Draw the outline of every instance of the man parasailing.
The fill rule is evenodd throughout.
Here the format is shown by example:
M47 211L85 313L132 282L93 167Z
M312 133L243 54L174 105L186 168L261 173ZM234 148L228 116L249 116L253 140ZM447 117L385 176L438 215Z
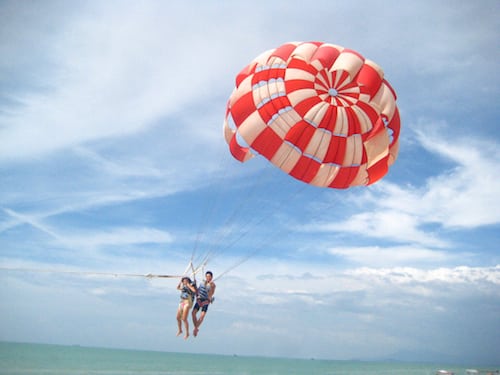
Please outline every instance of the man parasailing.
M192 314L192 319L194 327L193 333L196 338L199 328L203 321L208 309L208 305L213 302L214 295L216 287L215 283L213 281L213 274L211 271L207 271L205 275L205 280L199 287L197 291L197 296L196 303L193 309ZM199 311L201 307L201 312L199 318L196 316Z

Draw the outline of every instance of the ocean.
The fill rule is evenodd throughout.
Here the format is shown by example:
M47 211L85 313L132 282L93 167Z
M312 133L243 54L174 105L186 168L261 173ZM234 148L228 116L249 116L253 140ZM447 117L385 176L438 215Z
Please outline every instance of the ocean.
M70 346L0 342L0 375L125 375L133 374L142 375L256 375L288 375L297 374L312 375L316 374L353 375L435 375L437 371L445 369L457 375L466 375L466 367L435 364L415 364L399 362L372 362L277 358L176 353L97 348Z

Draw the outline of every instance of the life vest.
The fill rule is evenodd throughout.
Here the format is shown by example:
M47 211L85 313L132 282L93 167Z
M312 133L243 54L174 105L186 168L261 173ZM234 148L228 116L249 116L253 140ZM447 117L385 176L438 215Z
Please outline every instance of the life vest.
M204 304L210 303L209 302L209 293L211 288L211 284L206 282L202 284L201 285L198 289L197 298L197 300L201 302L200 304L205 302L206 301L208 302Z
M183 286L181 290L181 299L193 299L194 293L193 291L186 286Z

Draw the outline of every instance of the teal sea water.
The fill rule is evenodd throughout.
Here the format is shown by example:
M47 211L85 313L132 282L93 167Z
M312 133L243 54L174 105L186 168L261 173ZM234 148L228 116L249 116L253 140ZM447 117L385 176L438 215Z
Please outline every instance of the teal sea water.
M466 367L434 364L413 364L397 362L375 362L339 361L275 358L174 353L95 348L38 344L9 343L4 342L0 344L0 375L43 375L47 374L68 375L127 375L131 374L144 375L198 375L202 374L213 375L283 375L298 374L311 375L315 374L352 375L434 375L438 370L445 369L451 371L456 375L466 374Z

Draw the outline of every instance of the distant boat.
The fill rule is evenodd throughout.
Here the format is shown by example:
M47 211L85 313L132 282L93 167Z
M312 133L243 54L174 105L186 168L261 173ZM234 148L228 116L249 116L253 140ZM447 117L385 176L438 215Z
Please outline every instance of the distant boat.
M451 371L445 370L438 370L436 373L436 375L453 375L455 374Z

